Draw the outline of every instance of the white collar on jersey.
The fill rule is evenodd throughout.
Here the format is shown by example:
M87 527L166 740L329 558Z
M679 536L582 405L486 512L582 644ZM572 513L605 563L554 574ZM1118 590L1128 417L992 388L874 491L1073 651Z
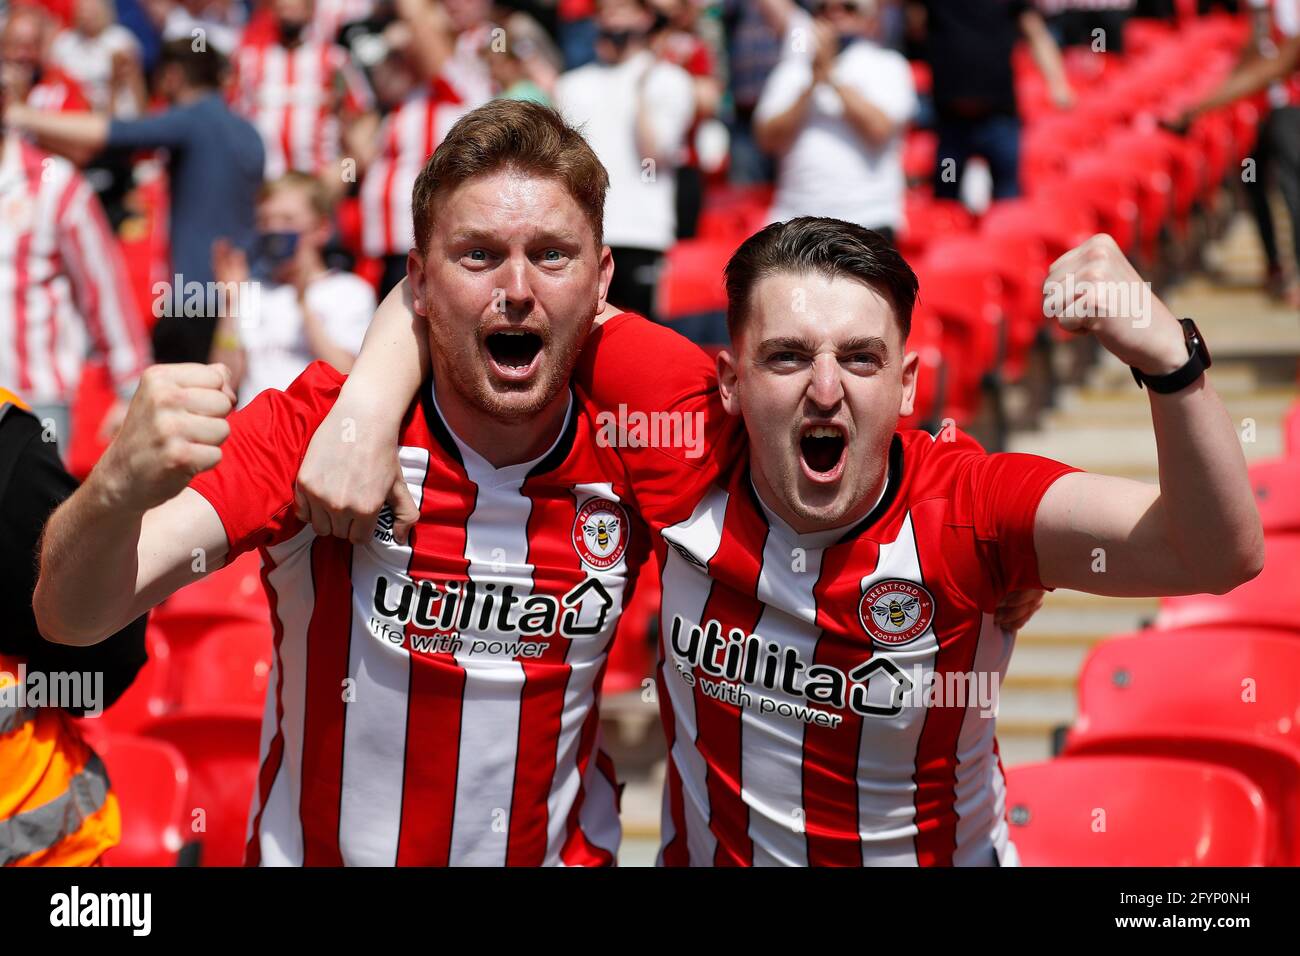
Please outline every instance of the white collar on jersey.
M503 485L522 482L533 468L551 454L563 439L570 426L570 419L574 413L572 388L568 388L565 414L555 438L545 451L532 460L497 468L465 442L450 426L438 402L434 380L430 376L429 387L433 407L448 434L459 450L468 476L477 484Z
M750 474L750 483L755 497L766 516L769 528L777 531L780 536L793 542L806 549L818 550L827 547L837 541L864 519L860 518L849 524L835 528L801 534L795 530L767 505L754 482L751 469ZM890 478L890 470L887 464L879 494L871 508L863 515L872 515L880 504L889 488Z

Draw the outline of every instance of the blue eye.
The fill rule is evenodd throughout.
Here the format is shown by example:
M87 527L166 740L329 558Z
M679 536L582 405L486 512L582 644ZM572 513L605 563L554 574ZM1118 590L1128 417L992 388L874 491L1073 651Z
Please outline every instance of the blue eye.
M470 251L467 255L475 261L486 261L486 254L484 250L476 249Z

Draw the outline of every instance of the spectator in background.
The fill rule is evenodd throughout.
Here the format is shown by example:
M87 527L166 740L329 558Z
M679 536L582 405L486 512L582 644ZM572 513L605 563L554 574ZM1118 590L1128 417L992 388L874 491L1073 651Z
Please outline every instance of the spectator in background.
M490 100L493 94L491 77L481 55L481 51L490 41L493 28L490 0L441 0L452 41L452 47L442 66L442 75L461 99L473 108ZM436 4L439 0L427 0Z
M792 14L797 8L793 0L722 0L722 15L728 41L727 55L730 99L732 103L731 140L731 179L742 184L769 182L773 177L773 165L753 137L753 116L766 81L789 45Z
M45 12L36 7L20 6L11 9L0 34L0 85L4 90L9 104L24 103L35 110L50 111L83 111L89 109L89 101L76 81L46 59L52 36L52 22ZM76 162L84 161L88 156L73 157Z
M926 54L933 76L933 96L939 142L933 193L939 198L958 199L962 175L971 156L980 155L987 161L993 181L993 199L1011 198L1019 195L1020 120L1014 85L1011 51L1022 34L1058 108L1069 109L1074 100L1058 48L1041 17L1028 0L919 0L908 7L913 33L924 36Z
M528 100L548 106L552 105L550 97L543 88L530 77L525 63L520 54L521 43L516 36L508 34L502 37L501 42L492 42L485 47L482 54L491 74L498 98Z
M329 192L318 179L302 173L291 172L265 186L257 209L258 251L252 274L260 280L252 302L239 298L238 307L222 317L215 335L211 361L225 363L230 369L241 407L266 388L285 389L312 361L323 360L345 375L350 370L377 304L372 286L354 274L328 270L321 256L332 231L333 204ZM224 240L214 248L214 271L218 281L234 289L251 278L246 254Z
M648 46L655 15L645 0L602 0L598 5L597 61L561 75L556 90L556 105L571 124L579 127L608 172L610 182L606 200L604 239L615 259L615 272L607 295L610 303L654 319L654 295L664 254L675 240L676 169L696 107L692 78L679 67L659 59Z
M119 424L146 360L145 331L129 288L121 252L93 191L70 162L41 150L19 136L20 125L10 122L11 114L31 111L26 106L7 107L4 94L0 94L4 120L0 128L0 386L24 394L38 420L53 424L52 435L64 455L69 447L72 403L87 359L95 355L105 360L120 400L104 423L109 431Z
M694 114L692 126L688 132L685 152L677 172L676 210L678 238L691 238L695 236L703 200L704 178L696 148L695 139L701 123L717 115L723 91L712 50L697 32L697 0L652 0L652 4L664 25L652 38L652 48L661 60L678 65L691 76L694 89Z
M384 116L378 135L355 154L362 174L360 195L363 252L384 262L379 291L382 296L406 275L406 256L414 241L411 199L415 180L426 161L461 115L480 103L470 100L448 81L445 68L461 41L442 5L428 0L397 0L398 21L379 34L384 52L371 74Z
M902 166L902 133L918 107L910 66L901 54L878 46L870 39L878 10L875 0L820 0L810 31L809 56L788 55L770 76L755 114L755 133L761 146L780 157L780 171L771 221L784 221L802 215L840 218L883 233L891 240L901 225L906 184Z
M144 84L141 72L139 45L132 33L114 21L114 13L110 0L76 0L73 27L58 34L52 43L50 59L53 64L77 81L94 110L128 118L140 114L144 104Z
M1285 301L1291 308L1300 308L1300 278L1287 272L1282 263L1270 198L1274 186L1280 187L1293 225L1293 244L1300 241L1300 183L1295 182L1300 173L1300 108L1295 105L1296 91L1293 85L1275 81L1269 89L1270 111L1259 127L1253 157L1256 162L1254 179L1244 183L1266 257L1266 282L1270 294ZM1251 0L1252 34L1242 51L1236 69L1241 69L1257 60L1275 58L1278 54L1278 39L1300 36L1300 0ZM1279 168L1290 172L1280 180L1276 172ZM1297 254L1300 258L1300 245L1296 245Z
M164 112L131 120L111 119L103 114L81 113L56 115L10 106L6 112L6 123L30 132L56 150L100 150L103 146L168 149L167 165L170 185L170 232L174 281L183 290L188 283L212 283L212 244L219 237L229 237L246 249L252 242L255 203L265 159L261 141L254 127L230 111L220 93L225 62L215 49L195 50L187 38L164 43L154 78L154 93L170 105ZM161 314L154 328L154 355L158 362L206 362L217 315L206 309L201 315L178 314L168 304L176 300L170 295L155 307Z
M234 58L233 106L236 112L250 120L261 134L266 152L265 178L274 179L291 169L322 176L339 192L350 177L339 165L342 155L353 156L375 133L378 123L370 88L343 47L316 39L310 28L313 14L313 0L272 0L275 35L246 35Z

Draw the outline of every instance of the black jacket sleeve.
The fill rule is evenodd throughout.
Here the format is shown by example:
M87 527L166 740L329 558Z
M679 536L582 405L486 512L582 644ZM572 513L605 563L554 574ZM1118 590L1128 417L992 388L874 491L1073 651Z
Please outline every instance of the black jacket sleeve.
M31 601L35 586L40 535L52 511L76 490L77 483L60 462L54 443L45 441L38 419L14 405L0 406L0 616L0 652L26 660L29 672L102 672L105 699L100 706L107 707L127 689L146 660L145 639L146 614L99 644L89 647L71 647L46 642L38 632ZM70 713L81 717L82 709L69 709Z

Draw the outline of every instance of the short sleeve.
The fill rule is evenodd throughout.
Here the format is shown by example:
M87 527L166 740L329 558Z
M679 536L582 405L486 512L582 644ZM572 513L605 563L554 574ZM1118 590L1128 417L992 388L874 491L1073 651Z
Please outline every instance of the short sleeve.
M906 123L914 117L918 108L918 104L912 72L905 58L895 55L887 59L888 71L880 70L878 76L874 70L855 77L855 84L861 93L896 124Z
M787 58L778 64L769 76L764 86L754 114L754 122L764 122L788 110L797 100L811 78L811 68L805 60Z
M321 361L312 363L284 392L271 388L258 395L250 404L230 416L231 433L222 447L222 460L215 468L196 476L190 485L214 507L227 534L230 558L252 549L284 541L303 527L293 513L293 485L311 437L337 398L345 377Z
M337 345L355 355L359 354L367 330L375 312L377 305L373 288L365 281L351 274L340 274L331 286L331 299L328 309L322 313L329 338Z
M721 405L714 364L698 346L672 330L630 313L623 313L593 331L574 371L575 385L589 397L595 409L598 440L615 448L627 472L627 480L643 518L650 522L670 520L695 488L702 488L718 479L721 468L735 459L743 445L744 431L739 418L729 415Z
M991 576L994 592L999 598L1009 592L1026 589L1046 589L1040 580L1033 531L1038 506L1047 490L1059 477L1082 470L1042 456L1019 453L996 453L971 455L960 472L956 506L970 518L985 571Z
M194 118L186 108L168 110L158 114L128 120L112 119L109 126L107 145L111 147L122 147L145 148L182 146L188 142L193 132Z

